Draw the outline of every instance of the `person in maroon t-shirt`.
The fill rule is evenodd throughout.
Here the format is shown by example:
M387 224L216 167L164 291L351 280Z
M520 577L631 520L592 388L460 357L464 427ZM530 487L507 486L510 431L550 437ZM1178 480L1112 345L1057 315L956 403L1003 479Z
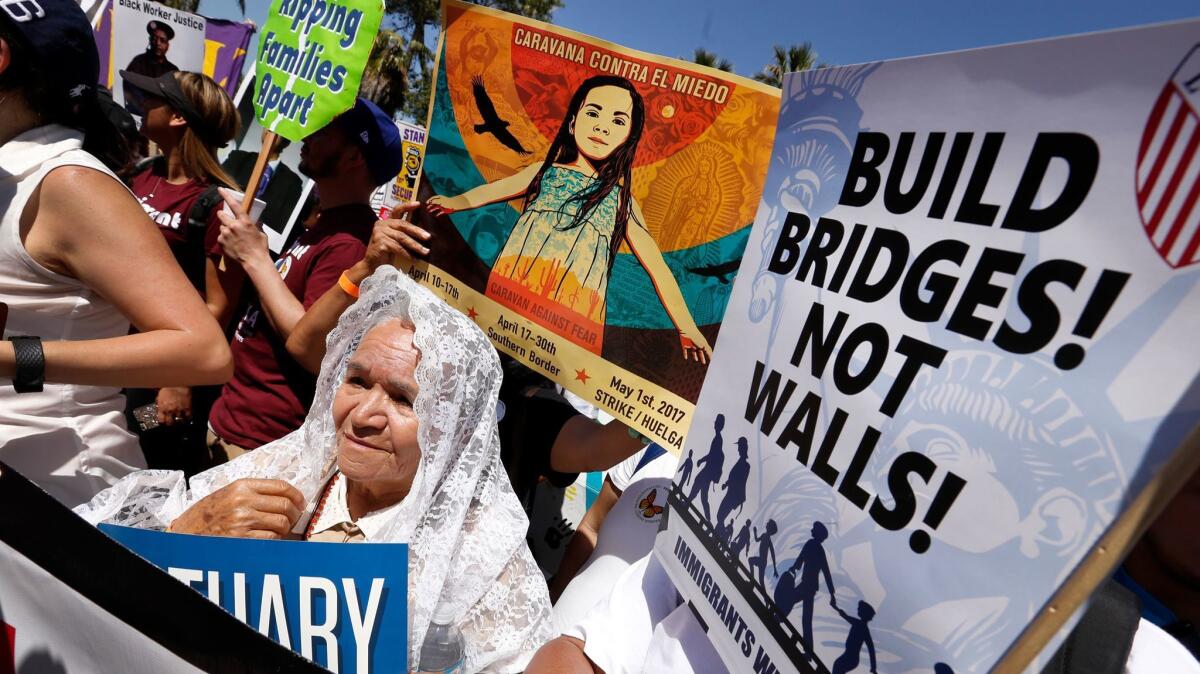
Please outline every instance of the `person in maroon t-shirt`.
M141 132L160 147L162 153L131 179L131 189L166 240L177 262L222 327L228 323L244 277L241 269L233 264L220 271L217 263L222 253L217 240L220 224L215 215L221 199L214 189L220 186L236 188L236 183L222 168L215 153L238 133L240 122L237 110L224 89L206 75L187 72L170 72L154 77L122 70L121 77L145 110ZM180 469L190 474L209 466L206 445L207 412L219 392L219 387L176 388L127 390L127 423L136 431L150 467ZM135 411L156 402L158 428L144 430Z
M354 107L303 141L299 170L314 180L321 211L313 227L302 234L275 264L268 255L265 235L243 212L235 196L223 190L226 202L238 217L222 213L219 241L227 256L241 264L259 296L239 319L233 341L235 377L225 385L210 414L208 443L215 459L229 459L281 437L301 426L312 400L316 378L289 356L284 344L306 309L338 282L343 273L362 259L376 218L368 200L375 187L393 178L403 163L399 133L394 122L372 103L358 98Z

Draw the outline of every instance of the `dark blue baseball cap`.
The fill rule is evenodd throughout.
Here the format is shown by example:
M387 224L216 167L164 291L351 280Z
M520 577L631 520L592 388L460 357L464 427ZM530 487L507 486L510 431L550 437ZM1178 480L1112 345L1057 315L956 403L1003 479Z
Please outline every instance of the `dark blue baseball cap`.
M371 102L362 98L357 98L354 106L337 117L333 123L343 130L361 150L375 185L382 185L395 177L403 165L402 141L398 127L392 118Z
M0 2L0 20L16 32L33 59L41 66L40 70L50 79L49 83L54 90L64 93L71 101L94 95L99 77L99 60L97 47L90 23L76 0L24 0L17 2Z

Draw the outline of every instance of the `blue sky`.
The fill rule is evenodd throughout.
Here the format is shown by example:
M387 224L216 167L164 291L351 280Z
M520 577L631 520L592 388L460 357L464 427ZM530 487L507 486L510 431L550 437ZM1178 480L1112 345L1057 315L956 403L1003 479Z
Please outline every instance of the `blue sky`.
M760 70L770 58L772 45L811 41L822 62L842 65L1168 21L1200 15L1200 4L1193 0L874 0L842 0L820 4L787 0L569 0L555 14L553 23L642 50L663 55L689 57L696 47L704 47L732 61L738 74L750 75ZM223 18L241 18L235 0L202 0L200 13ZM247 0L247 16L262 25L268 6L268 0Z

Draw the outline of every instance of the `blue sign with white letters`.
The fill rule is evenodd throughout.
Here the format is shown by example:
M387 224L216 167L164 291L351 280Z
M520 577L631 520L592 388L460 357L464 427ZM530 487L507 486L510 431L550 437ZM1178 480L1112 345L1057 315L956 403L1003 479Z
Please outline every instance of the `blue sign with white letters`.
M100 529L115 540L203 594L243 622L333 672L407 671L407 544L347 544L243 539L176 534L101 524Z

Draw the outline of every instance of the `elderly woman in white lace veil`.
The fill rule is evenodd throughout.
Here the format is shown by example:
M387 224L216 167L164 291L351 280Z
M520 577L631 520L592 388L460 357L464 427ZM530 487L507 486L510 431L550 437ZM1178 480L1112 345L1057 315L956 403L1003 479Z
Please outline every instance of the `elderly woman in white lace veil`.
M346 376L347 366L367 331L396 319L414 327L413 344L420 353L415 372L417 391L412 406L416 416L420 457L407 495L388 511L373 540L410 543L409 577L410 661L416 664L423 638L439 602L452 604L467 642L465 671L519 672L537 648L553 636L546 585L523 540L528 522L501 466L496 421L496 404L502 373L493 347L476 325L391 266L384 266L362 284L360 298L342 317L329 338L313 404L302 428L231 462L192 477L190 490L180 472L143 471L130 475L76 511L87 520L147 528L165 528L198 501L240 478L279 479L294 486L310 506L320 498L337 463L337 428L332 411L335 397Z

